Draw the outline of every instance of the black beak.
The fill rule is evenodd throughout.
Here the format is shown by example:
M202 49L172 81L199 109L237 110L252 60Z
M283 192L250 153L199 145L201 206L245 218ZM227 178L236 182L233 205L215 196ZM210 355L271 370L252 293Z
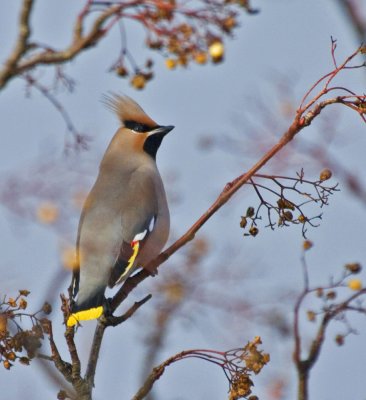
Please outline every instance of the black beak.
M172 130L174 129L174 126L158 126L158 127L150 131L148 135L149 137L153 135L158 135L162 137L163 137L167 134Z

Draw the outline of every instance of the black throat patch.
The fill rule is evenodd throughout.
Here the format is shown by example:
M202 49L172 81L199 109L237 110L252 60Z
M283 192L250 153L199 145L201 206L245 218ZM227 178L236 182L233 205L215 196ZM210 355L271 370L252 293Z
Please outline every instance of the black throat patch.
M144 151L148 154L155 160L156 158L157 151L159 148L165 135L157 133L147 137L143 146Z

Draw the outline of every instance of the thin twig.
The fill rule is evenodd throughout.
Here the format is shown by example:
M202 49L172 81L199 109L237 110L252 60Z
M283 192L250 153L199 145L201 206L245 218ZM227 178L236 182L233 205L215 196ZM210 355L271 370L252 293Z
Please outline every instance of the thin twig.
M105 321L106 326L112 326L114 327L124 322L128 319L143 305L152 298L151 294L146 295L142 300L136 302L122 315L118 317L112 315L105 318L106 322Z
M61 115L65 123L68 130L72 135L74 139L75 145L77 149L81 148L86 150L88 147L88 137L79 132L74 125L70 116L66 110L60 102L51 92L47 87L43 85L38 81L30 74L26 72L23 77L29 85L37 89L56 109Z

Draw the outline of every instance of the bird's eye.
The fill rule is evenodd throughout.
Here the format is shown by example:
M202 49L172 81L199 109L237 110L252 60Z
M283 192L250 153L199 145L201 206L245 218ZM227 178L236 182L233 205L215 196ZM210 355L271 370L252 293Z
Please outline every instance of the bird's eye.
M135 131L138 132L146 132L148 129L149 128L144 125L139 123L136 123L135 127L134 128Z
M131 130L139 133L143 132L147 132L152 129L151 128L144 124L133 121L125 121L124 123L125 127L126 127Z

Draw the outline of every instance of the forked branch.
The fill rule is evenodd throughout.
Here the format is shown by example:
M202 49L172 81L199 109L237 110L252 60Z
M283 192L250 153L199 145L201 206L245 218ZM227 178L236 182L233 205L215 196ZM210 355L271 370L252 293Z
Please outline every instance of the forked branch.
M180 238L147 265L144 269L127 280L111 300L111 312L115 311L120 304L126 299L129 294L137 285L150 276L148 271L154 270L164 262L172 255L194 238L196 234L207 221L245 184L249 182L258 171L290 142L291 142L300 131L311 124L314 119L320 114L323 109L332 104L338 104L345 105L358 113L365 123L364 113L365 95L350 95L349 93L333 98L324 98L327 93L332 89L329 86L330 82L343 70L350 68L350 62L362 51L361 47L356 51L341 64L341 67L337 67L330 73L325 76L328 80L325 88L320 89L319 93L314 96L315 101L311 100L305 105L302 104L297 111L293 121L288 129L281 137L277 143L254 165L249 170L225 185L215 202L211 206ZM93 371L94 376L99 351L105 328L104 324L100 322L97 328L92 347L93 348L92 357L89 361L89 366ZM313 86L311 90L313 90L325 79L320 79L317 84ZM360 68L366 66L363 64L351 68ZM303 100L303 104L309 94L310 90ZM332 56L334 55L333 44L332 46Z

